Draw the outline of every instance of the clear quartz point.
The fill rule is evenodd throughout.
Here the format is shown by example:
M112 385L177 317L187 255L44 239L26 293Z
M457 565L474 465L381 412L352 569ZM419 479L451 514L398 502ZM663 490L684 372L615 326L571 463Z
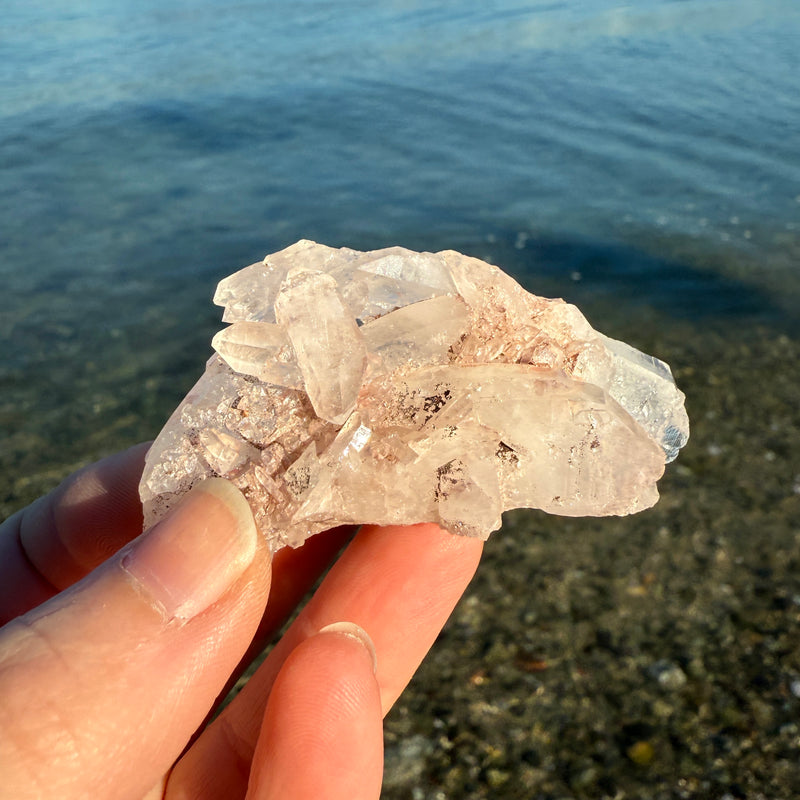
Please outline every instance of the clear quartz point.
M500 525L503 510L528 506L563 515L624 515L644 509L658 501L656 482L689 437L684 398L665 363L594 331L575 305L531 295L500 269L457 252L417 253L398 247L364 253L303 240L221 280L214 298L230 325L215 335L207 370L173 414L149 451L140 489L147 527L155 522L196 482L216 474L228 478L244 493L272 549L300 545L312 534L342 524L436 522L454 533L485 538Z

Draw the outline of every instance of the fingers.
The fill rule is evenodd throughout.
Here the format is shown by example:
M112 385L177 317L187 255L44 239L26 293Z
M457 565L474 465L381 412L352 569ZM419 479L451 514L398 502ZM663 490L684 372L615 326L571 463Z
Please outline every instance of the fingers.
M356 528L349 526L343 526L313 536L297 549L284 548L274 555L272 565L272 579L269 603L252 647L254 656L261 652L267 639L284 624L320 576L355 533Z
M363 528L332 568L323 583L262 666L235 699L205 731L177 765L170 778L167 798L244 798L246 782L269 692L283 663L299 644L336 620L351 620L368 632L376 648L381 703L384 714L391 707L426 654L473 575L480 557L483 542L449 534L431 523L409 527Z
M247 800L320 800L377 800L380 794L383 764L383 746L380 692L375 673L374 649L364 631L349 622L331 626L300 644L289 656L278 674L268 702L253 761Z
M10 518L0 528L0 625L38 605L83 577L121 547L142 532L142 516L138 485L148 444L141 444L94 464L71 476L52 492Z
M246 500L226 481L211 480L197 486L170 515L72 588L0 629L0 767L4 791L15 797L141 797L157 784L203 719L230 673L245 651L261 619L269 589L269 554L257 534Z
M240 663L230 676L220 695L220 700L225 698L241 676L285 622L345 544L354 534L355 528L346 526L333 529L313 536L298 549L284 548L274 555L271 570L271 585L268 604L256 633Z

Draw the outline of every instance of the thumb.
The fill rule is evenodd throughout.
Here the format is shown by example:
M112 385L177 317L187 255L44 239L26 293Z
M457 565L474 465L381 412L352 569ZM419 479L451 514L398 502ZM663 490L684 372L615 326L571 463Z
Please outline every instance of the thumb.
M0 796L17 798L142 797L169 769L207 713L250 642L264 609L269 589L269 557L267 547L259 540L247 502L231 484L214 478L197 486L170 515L73 587L0 629L0 774L4 775Z

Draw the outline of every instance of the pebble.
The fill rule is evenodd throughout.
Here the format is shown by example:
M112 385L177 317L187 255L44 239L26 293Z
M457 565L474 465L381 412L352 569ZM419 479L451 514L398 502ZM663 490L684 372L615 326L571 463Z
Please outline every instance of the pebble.
M626 752L631 761L640 766L646 766L652 761L655 754L653 746L649 741L638 741L631 745Z
M687 676L680 666L671 662L665 661L659 661L652 664L649 670L651 675L655 677L660 686L670 691L677 691L686 685L687 681Z

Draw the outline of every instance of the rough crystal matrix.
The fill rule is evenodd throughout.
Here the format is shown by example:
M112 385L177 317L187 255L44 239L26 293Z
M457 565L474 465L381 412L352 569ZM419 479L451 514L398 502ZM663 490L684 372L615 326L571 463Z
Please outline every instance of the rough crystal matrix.
M273 549L299 545L312 534L339 524L436 522L455 533L484 537L501 525L501 511L527 506L562 515L623 515L652 506L658 498L656 482L688 437L688 418L667 364L594 331L576 306L531 295L498 268L455 252L419 253L396 247L365 253L302 241L222 280L214 298L230 325L216 334L206 371L171 417L150 450L140 488L148 526L159 518L196 482L211 475L227 477L242 490Z

